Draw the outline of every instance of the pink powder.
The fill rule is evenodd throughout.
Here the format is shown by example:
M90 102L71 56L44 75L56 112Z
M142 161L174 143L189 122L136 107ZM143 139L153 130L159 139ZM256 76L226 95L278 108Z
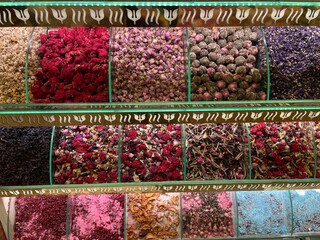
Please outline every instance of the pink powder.
M222 193L218 193L218 199L219 205L222 209L227 210L229 210L231 208L232 204L231 198L230 197L230 193L228 192L220 192Z
M75 196L72 198L73 206L72 233L72 238L76 240L78 236L81 239L109 239L116 239L118 240L123 239L124 209L123 205L124 203L124 196L115 194L106 194L104 195L85 195Z

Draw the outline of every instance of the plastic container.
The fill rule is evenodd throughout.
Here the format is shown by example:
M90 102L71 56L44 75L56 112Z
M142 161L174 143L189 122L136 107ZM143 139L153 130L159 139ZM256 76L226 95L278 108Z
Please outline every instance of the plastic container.
M60 103L109 102L109 44L110 36L109 29L100 27L93 28L81 27L73 27L69 28L61 27L63 28L50 29L45 33L38 31L34 33L31 49L37 49L36 56L31 50L29 60L29 66L32 70L28 70L30 85L30 99L32 103Z
M229 179L244 179L249 177L249 167L248 144L246 141L246 131L243 124L231 123L213 124L185 124L186 140L186 151L187 173L187 180L206 180Z
M189 42L189 54L191 82L191 101L229 101L252 100L264 100L268 99L268 71L266 50L262 33L259 27L225 27L203 28L188 28Z
M293 216L293 235L300 235L319 234L320 230L320 208L319 204L320 198L320 190L292 190L290 192L292 200Z
M292 229L292 215L291 208L289 191L259 191L249 192L245 191L243 192L236 192L238 219L238 236L249 238L251 237L256 238L271 237L290 236Z
M316 86L320 86L320 76L319 72L320 58L320 27L314 26L272 26L263 28L264 29L270 60L270 99L320 99L320 94Z
M313 171L314 161L314 150L312 144L312 133L309 123L297 122L281 122L265 123L253 123L247 124L250 137L252 162L252 179L293 179L312 178L314 175Z
M95 183L118 182L118 172L119 130L118 126L112 126L98 125L88 126L83 125L79 126L70 126L58 128L56 129L54 139L52 153L53 175L54 182L58 184L72 184Z
M14 240L23 239L37 240L60 239L66 239L66 224L67 202L68 196L34 196L32 197L24 197L12 198L10 211L10 223L13 223L13 231L10 231L9 237Z
M182 203L182 219L183 239L204 239L227 238L235 237L236 215L234 211L235 206L233 193L227 192L221 192L217 193L213 192L197 192L193 193L181 193Z
M2 159L0 162L0 186L44 185L49 184L50 180L49 168L50 146L51 141L52 127L0 127L0 155Z
M132 27L128 28L112 28L112 100L115 102L175 102L187 100L187 60L186 33L184 28L161 28L151 27L141 28Z
M176 181L183 180L183 158L182 135L181 125L169 124L170 125L153 124L141 124L137 125L124 125L121 132L121 182L137 182L141 181L145 182L158 181Z
M68 239L115 239L119 240L124 239L124 218L125 214L124 207L124 202L125 196L122 194L105 194L101 195L84 195L70 196L70 204L68 208L69 216L68 221L70 225Z
M143 194L127 194L127 240L136 239L180 239L180 208L179 193L168 193L164 194L154 193L147 193Z
M26 103L25 76L25 70L26 52L32 29L31 27L8 27L0 29L0 64L0 104L11 104Z

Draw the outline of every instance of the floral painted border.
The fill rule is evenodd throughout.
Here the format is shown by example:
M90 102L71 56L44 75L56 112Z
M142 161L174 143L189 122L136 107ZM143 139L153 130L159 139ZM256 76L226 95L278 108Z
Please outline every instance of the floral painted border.
M298 111L289 110L259 111L236 111L214 112L175 112L139 113L139 110L135 113L103 113L103 109L101 113L69 114L52 114L48 113L30 114L19 114L15 115L9 114L4 114L0 115L0 126L10 126L14 127L23 126L57 126L80 125L113 125L136 124L146 124L150 123L161 124L175 123L179 124L188 123L208 123L247 122L272 122L295 121L320 121L320 110L310 111L312 110Z
M288 26L305 25L320 26L320 7L312 6L182 6L178 7L172 6L156 6L144 7L122 6L27 6L9 6L7 7L0 7L0 27L27 26L47 26L51 27L62 26L95 26L118 27L130 26L147 27L192 27L235 26Z
M240 180L239 183L211 183L201 183L194 184L187 182L171 185L167 183L163 182L157 184L145 186L138 185L124 186L120 183L119 186L108 186L108 184L101 184L101 186L86 186L84 187L80 185L71 187L69 186L61 186L57 187L53 186L48 187L34 186L32 189L27 187L18 189L13 187L5 189L0 186L0 197L13 197L22 196L45 195L57 195L80 194L95 194L118 193L133 193L156 192L162 193L169 192L211 192L234 191L247 191L270 190L280 190L311 189L320 189L320 184L319 180L312 180L301 182L297 181L297 182L282 180L283 181L268 183L264 183L263 181L250 183L242 183Z

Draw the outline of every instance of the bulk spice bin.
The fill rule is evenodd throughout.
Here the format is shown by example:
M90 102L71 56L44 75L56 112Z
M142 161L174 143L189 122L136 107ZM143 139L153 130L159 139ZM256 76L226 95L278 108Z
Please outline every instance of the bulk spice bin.
M218 27L214 28L189 28L189 39L190 54L189 58L191 65L190 69L191 75L191 100L196 101L229 100L233 101L240 100L266 100L268 87L268 74L266 60L266 54L261 29L254 27Z

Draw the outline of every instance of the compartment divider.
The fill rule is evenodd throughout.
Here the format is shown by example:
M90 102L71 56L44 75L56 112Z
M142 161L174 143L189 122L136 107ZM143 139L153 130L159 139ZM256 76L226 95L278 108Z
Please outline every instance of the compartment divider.
M113 44L112 37L112 27L110 27L109 34L109 44L108 61L108 83L109 99L109 103L112 103L112 48L113 50L112 45Z
M271 73L270 68L270 64L269 53L267 43L265 36L264 29L263 27L260 27L260 29L262 36L264 46L265 50L266 59L267 71L267 101L270 100L271 81L271 77L270 75Z
M251 143L251 139L247 123L244 123L246 131L247 138L248 140L248 144L247 142L248 146L249 162L249 178L251 181L252 177L252 158Z
M33 36L35 28L34 26L30 34L29 40L27 45L26 54L26 58L24 70L25 84L26 103L27 104L31 103L30 102L29 91L29 86L28 82L29 78L28 70L29 60L30 48L32 41Z

